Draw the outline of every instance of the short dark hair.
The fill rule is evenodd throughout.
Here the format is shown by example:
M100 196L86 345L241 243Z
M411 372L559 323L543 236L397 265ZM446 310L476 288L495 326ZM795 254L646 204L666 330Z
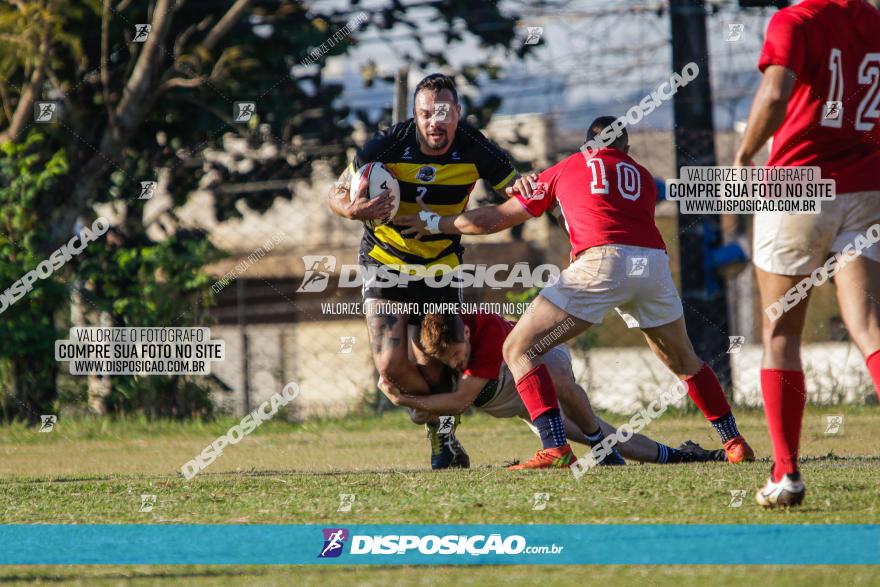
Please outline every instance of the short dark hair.
M615 121L616 117L606 115L596 118L588 127L585 143L592 140ZM622 150L628 146L628 134L625 127L620 127L620 134L609 146Z
M415 98L421 90L426 90L435 93L439 92L445 89L452 93L455 103L458 104L458 95L454 80L450 76L439 73L434 73L422 79L416 87L413 95L415 103Z

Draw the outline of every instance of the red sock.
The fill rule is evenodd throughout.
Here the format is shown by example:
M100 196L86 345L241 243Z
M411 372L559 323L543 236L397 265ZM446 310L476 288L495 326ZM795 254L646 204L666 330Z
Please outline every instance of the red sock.
M879 399L880 397L880 350L878 350L867 357L866 362L867 367L874 384L875 389Z
M547 367L542 363L523 376L516 384L517 390L529 414L532 421L545 412L559 407L555 387Z
M731 410L722 388L714 372L708 364L704 363L700 371L684 381L688 388L688 393L690 397L709 421L713 421L728 414Z
M761 369L761 384L766 416L774 452L773 481L778 482L783 475L797 472L797 462L803 414L806 401L806 393L804 375L802 371L771 369Z

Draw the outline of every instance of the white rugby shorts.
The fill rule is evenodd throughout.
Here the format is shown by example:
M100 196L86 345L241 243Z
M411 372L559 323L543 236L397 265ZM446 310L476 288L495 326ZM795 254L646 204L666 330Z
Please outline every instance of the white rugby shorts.
M754 221L754 265L767 272L789 276L808 275L823 264L831 254L839 252L860 234L864 234L872 225L880 223L880 191L838 194L836 200L822 201L820 214L758 213ZM880 244L862 249L861 254L867 258L880 263Z
M682 303L671 274L668 255L665 250L625 245L603 245L588 249L563 271L557 283L543 289L540 294L556 306L577 318L595 324L600 324L607 313L613 308L624 320L629 328L650 328L664 325L679 319L683 314Z

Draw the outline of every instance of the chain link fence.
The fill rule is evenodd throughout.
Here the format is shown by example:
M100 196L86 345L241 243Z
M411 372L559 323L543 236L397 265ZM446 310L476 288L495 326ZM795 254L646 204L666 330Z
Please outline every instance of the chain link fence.
M166 232L177 226L196 227L229 257L206 268L214 278L207 321L212 329L212 337L226 342L226 361L213 364L212 395L217 408L240 415L252 409L293 380L303 389L299 401L288 407L290 418L303 419L386 409L376 385L359 287L338 287L339 267L354 265L362 231L358 223L337 218L327 209L326 194L339 171L316 155L308 178L220 186L223 194L279 193L269 211L259 214L242 205L242 218L218 222L212 213L212 193L195 192L186 206L169 216L170 205L159 192L146 206ZM533 108L542 114L498 115L486 132L511 154L522 172L546 167L581 146L585 124L599 114L622 114L671 73L669 26L664 2L654 7L630 3L618 9L559 12L537 15L533 24L545 26L544 41L550 47L506 80L519 86L539 73L565 79L567 94L577 105L562 105L554 97L559 91L528 88L528 104L522 93L507 93L504 104L511 109ZM713 138L718 165L730 165L758 79L755 65L771 11L742 11L733 3L709 4L708 33L716 134ZM611 316L596 332L572 344L575 373L598 407L626 413L670 384L672 376L648 353L641 336ZM835 403L873 397L860 359L841 325L831 287L816 290L809 313L805 360L813 400ZM568 246L565 234L547 218L531 221L520 231L464 240L467 263L515 263L568 265ZM732 357L735 402L758 406L759 324L760 310L750 269L727 282L731 296L730 321L746 342L741 352ZM676 176L671 104L665 104L631 134L632 154L660 180ZM230 168L260 162L262 149L230 135L222 152L205 154L216 161L228 159ZM673 204L659 202L657 219L670 253L674 274L679 277L678 228ZM535 292L472 287L464 292L465 302L502 304L524 300ZM86 382L89 405L98 406L109 385L105 379L93 376ZM578 40L564 60L553 56L553 38L563 34ZM85 312L74 291L74 322L104 324L108 317ZM750 218L741 216L730 231L749 241ZM479 185L472 195L471 206L491 201L491 195ZM356 137L361 143L369 134L361 127ZM322 149L345 150L340 145L320 145Z

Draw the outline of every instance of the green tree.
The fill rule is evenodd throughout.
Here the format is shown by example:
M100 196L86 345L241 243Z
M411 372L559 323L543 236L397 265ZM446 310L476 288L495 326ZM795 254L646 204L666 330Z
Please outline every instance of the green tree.
M50 278L37 284L24 300L16 294L3 296L0 303L0 356L7 359L7 378L11 385L10 393L4 394L2 408L4 416L15 415L26 417L31 423L39 422L41 414L52 413L57 365L54 360L55 316L57 308L63 305L67 297L66 289L56 280ZM39 217L35 203L41 193L55 188L68 173L68 165L62 150L46 155L41 148L44 143L39 133L33 133L22 143L8 142L0 145L0 177L8 178L0 187L0 208L3 212L0 218L0 282L10 285L21 280L45 258L38 252L45 248L48 235L47 227Z

